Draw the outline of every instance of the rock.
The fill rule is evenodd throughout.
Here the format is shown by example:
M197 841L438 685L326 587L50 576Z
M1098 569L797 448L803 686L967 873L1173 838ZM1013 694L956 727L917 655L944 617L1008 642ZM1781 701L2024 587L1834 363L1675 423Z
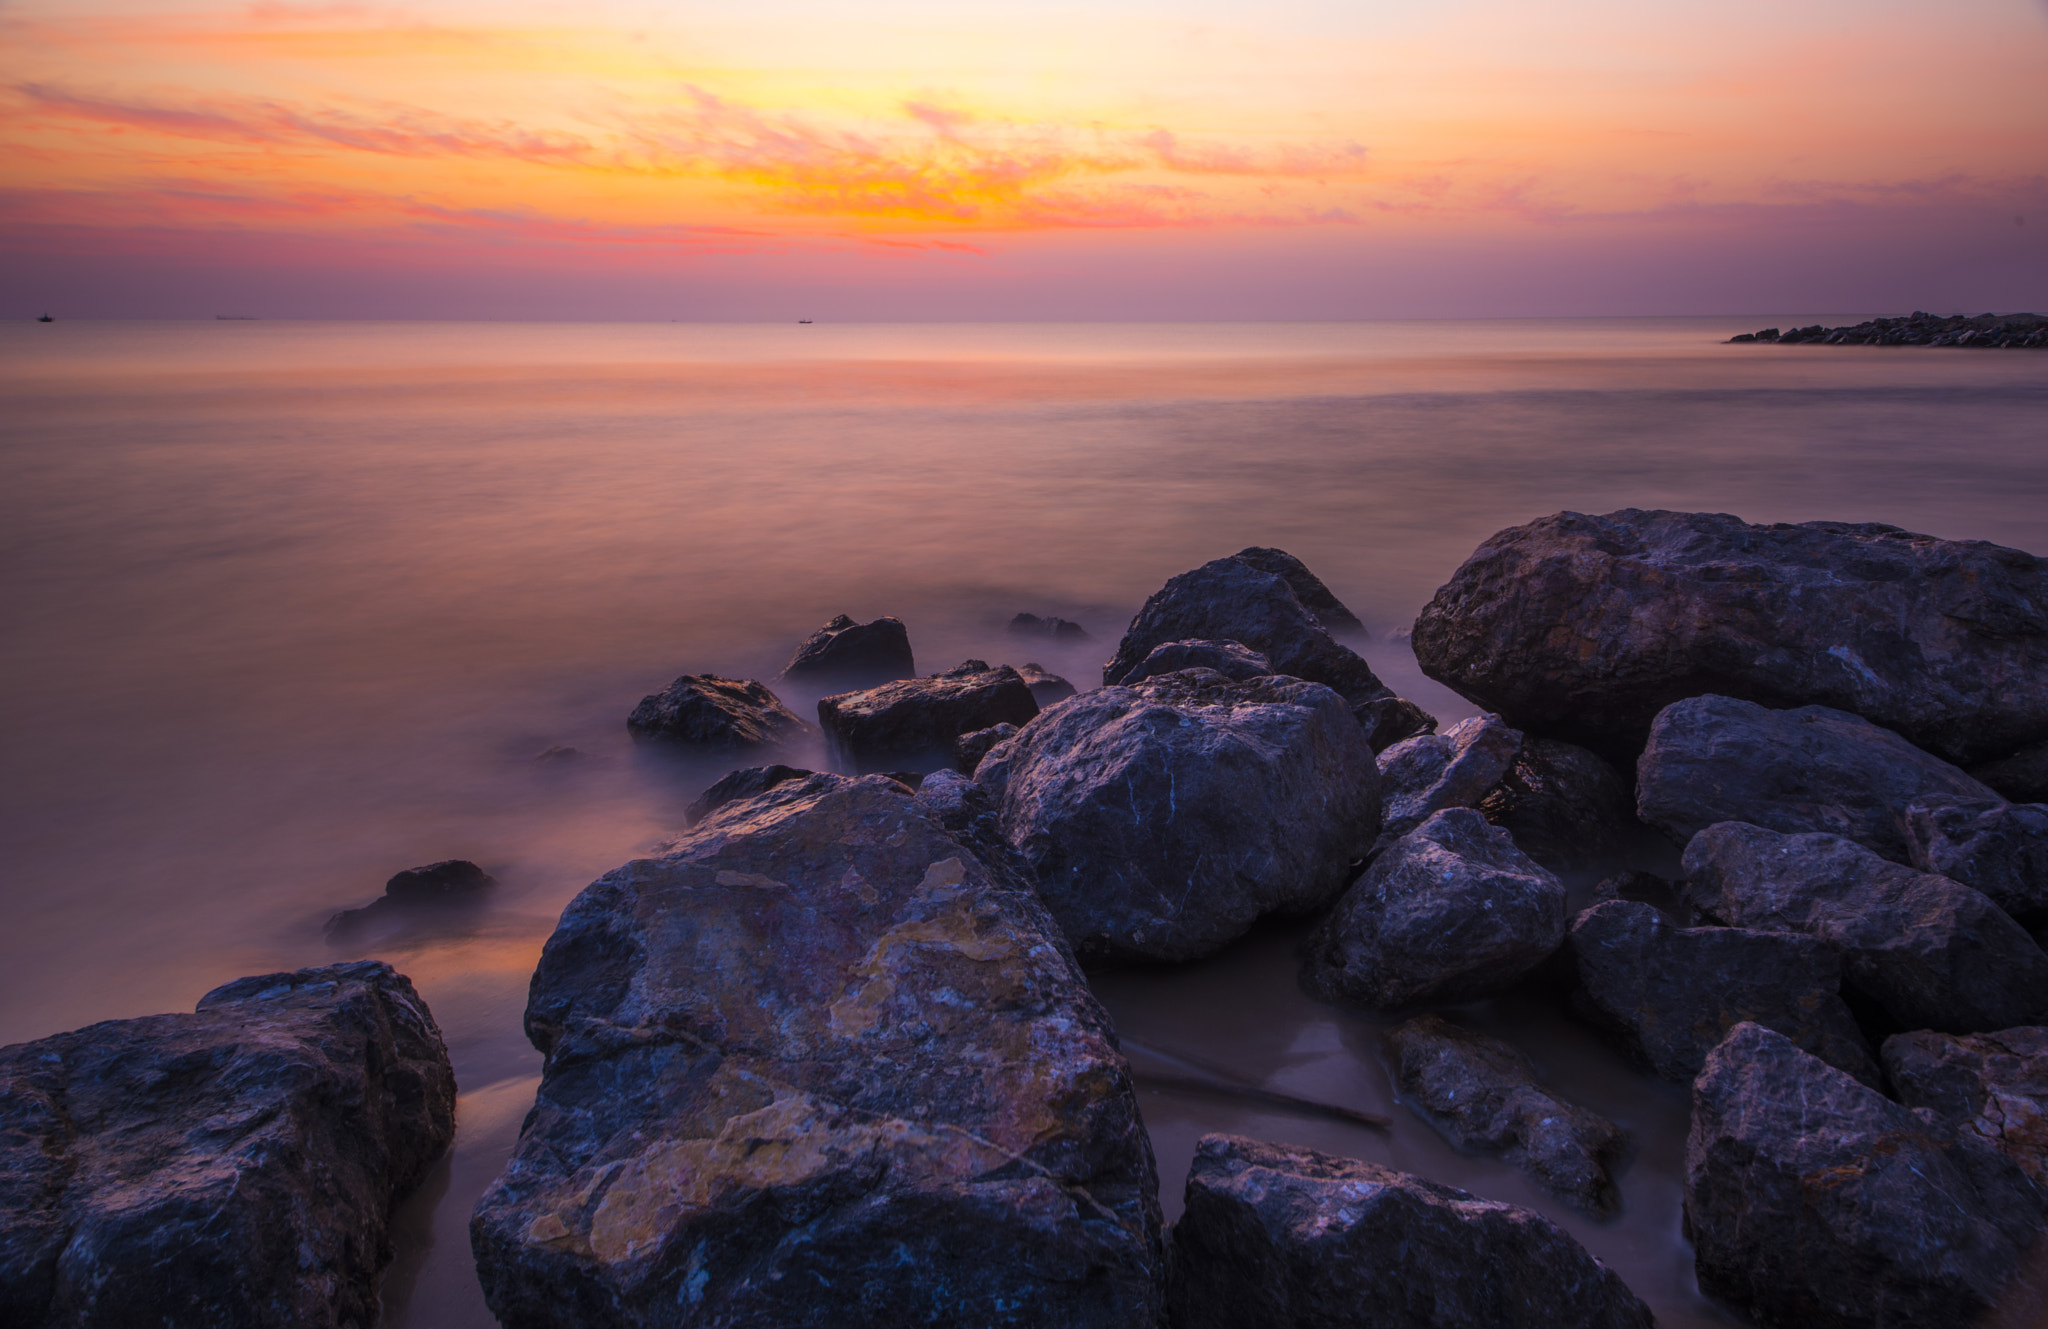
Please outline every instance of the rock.
M1056 617L1041 617L1028 613L1019 613L1009 622L1008 631L1014 635L1050 638L1061 641L1077 641L1089 639L1090 634L1078 623Z
M2031 929L2048 923L2048 806L1988 801L1911 806L1903 819L1911 863L1921 870L1943 876L1982 892L2009 915Z
M1262 572L1283 578L1322 628L1330 632L1344 631L1365 634L1364 625L1300 560L1282 550L1266 547L1247 547L1231 557Z
M1981 893L1949 880L1889 862L1845 838L1817 833L1786 835L1731 821L1710 827L1694 837L1684 853L1688 900L1715 921L1735 927L1804 933L1824 940L1842 952L1845 985L1877 1004L1899 1029L1928 1028L1961 1033L2000 1029L2026 1023L2048 1006L2048 958L2021 927Z
M689 806L685 814L686 825L694 826L713 812L734 801L753 797L790 780L800 780L813 775L811 771L779 764L735 770L713 784Z
M1688 1083L1701 1071L1710 1052L1737 1023L1754 1022L1785 1036L1801 1048L1872 1086L1880 1084L1877 1067L1849 1008L1840 996L1841 962L1833 947L1816 938L1795 933L1720 927L1678 928L1650 905L1617 899L1584 910L1571 925L1570 944L1579 985L1575 1003L1591 1022L1617 1036L1632 1058L1663 1079Z
M1784 707L1819 704L1859 714L1948 761L1967 766L2048 739L2048 564L2030 554L1985 543L1938 540L1879 524L1751 525L1729 515L1627 509L1602 516L1562 513L1497 533L1477 550L1418 617L1412 641L1424 672L1525 731L1587 746L1618 764L1635 760L1657 713L1674 701L1708 692Z
M1078 689L1068 680L1047 670L1035 663L1028 662L1018 669L1019 676L1024 680L1039 708L1043 709L1077 694Z
M1523 735L1502 723L1497 716L1483 715L1469 718L1441 734L1427 734L1406 739L1378 753L1377 760L1384 811L1381 838L1383 844L1409 832L1438 811L1451 807L1472 808L1479 804L1511 768L1521 744Z
M536 763L544 766L556 768L572 766L586 760L586 755L574 746L562 745L552 745L535 755L533 759Z
M2043 1211L2022 1173L1986 1146L1942 1130L1931 1114L1913 1113L1757 1024L1739 1024L1712 1053L1694 1086L1692 1124L1686 1151L1685 1215L1701 1290L1744 1309L1763 1325L1821 1329L1837 1326L1949 1326L1976 1323L1996 1301L2032 1241Z
M323 930L331 940L344 941L378 925L462 913L481 903L497 881L476 864L467 860L447 860L399 872L387 880L384 895L365 907L339 911L329 918Z
M799 741L813 732L812 727L787 708L768 687L754 680L736 680L709 674L680 676L662 693L646 695L628 718L627 727L636 743L679 746L724 752L779 746Z
M972 776L980 762L995 745L1015 735L1019 730L1017 725L1004 723L963 735L956 740L954 768L964 775Z
M1265 656L1235 641L1190 639L1162 643L1152 649L1122 680L1125 684L1134 684L1148 678L1189 668L1207 668L1239 680L1271 675L1276 672Z
M1971 768L1969 774L2008 799L2021 802L2048 802L2048 742L2041 742L1990 762Z
M111 1021L0 1050L0 1322L12 1326L176 1325L252 1329L292 1326L370 1326L377 1316L376 1275L391 1256L387 1218L395 1200L418 1186L453 1137L455 1084L440 1033L409 981L382 963L366 961L239 980L207 993L194 1012Z
M858 690L917 675L905 625L898 619L887 616L862 624L843 614L835 617L800 646L778 678L783 681L798 681Z
M1611 1212L1619 1203L1610 1169L1628 1142L1625 1134L1610 1120L1549 1094L1537 1084L1535 1070L1527 1058L1509 1044L1456 1026L1434 1015L1422 1015L1395 1028L1385 1036L1397 1087L1405 1099L1461 1149L1502 1153L1507 1160L1531 1175L1546 1191L1593 1215Z
M1908 1107L1931 1110L1959 1133L1970 1133L1994 1146L2048 1194L2048 1028L2032 1026L1962 1037L1930 1031L1914 1031L1889 1037L1880 1049L1885 1068L1899 1100Z
M1104 684L1124 683L1155 648L1169 642L1193 640L1233 640L1266 657L1273 672L1330 686L1353 707L1392 695L1361 657L1333 640L1285 579L1235 559L1219 559L1171 579L1145 603L1120 642L1116 656L1104 667Z
M1551 739L1524 736L1514 759L1502 779L1474 805L1492 823L1508 830L1524 853L1553 872L1581 869L1610 859L1619 852L1635 821L1626 783L1607 762L1585 748Z
M1470 809L1445 809L1384 850L1318 926L1305 951L1303 981L1320 997L1381 1008L1473 1000L1505 990L1551 955L1565 938L1567 892L1557 878L1519 852L1510 836Z
M1653 1315L1617 1277L1560 1228L1538 1214L1365 1162L1295 1147L1212 1133L1199 1140L1186 1188L1186 1210L1173 1229L1171 1321L1179 1329L1549 1329L1651 1329Z
M1353 707L1353 714L1376 753L1405 739L1437 730L1437 719L1414 702L1397 696L1388 696L1363 702Z
M1908 849L1903 820L1906 808L1917 801L1998 800L1997 795L1958 769L1857 716L1820 705L1779 711L1721 696L1701 696L1672 704L1657 716L1638 766L1638 816L1682 845L1698 831L1717 822L1739 821L1786 833L1821 832L1845 836L1894 861L1907 862Z
M1281 676L1235 681L1213 671L1194 669L1089 692L1046 712L982 760L975 777L999 807L1005 835L1030 865L1044 900L1084 959L1188 960L1218 950L1268 913L1301 914L1320 908L1341 892L1379 826L1379 791L1371 752L1342 699L1326 687Z
M631 863L600 878L571 903L541 956L526 1013L528 1034L547 1057L537 1098L511 1162L478 1204L471 1229L489 1307L504 1326L715 1324L725 1326L1152 1325L1160 1309L1161 1251L1154 1165L1127 1067L1110 1027L1041 905L949 834L938 808L887 780L817 774L713 813L667 857ZM925 782L968 812L965 781L941 771Z
M951 670L924 678L899 681L868 690L828 696L818 703L818 712L834 764L847 773L874 773L900 769L920 773L953 764L955 741L963 735L1001 723L1024 725L1038 713L1038 705L1020 674L1008 665L991 668L983 661L969 660Z

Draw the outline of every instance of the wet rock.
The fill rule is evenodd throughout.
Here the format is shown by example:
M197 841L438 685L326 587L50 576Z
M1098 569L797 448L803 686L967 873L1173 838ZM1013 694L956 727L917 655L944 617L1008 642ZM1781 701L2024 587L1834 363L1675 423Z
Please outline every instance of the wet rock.
M1899 1100L1908 1107L1931 1110L1959 1134L1971 1134L1996 1147L2048 1195L2048 1028L2033 1026L1967 1036L1917 1030L1887 1038L1881 1049L1884 1066Z
M1019 676L1023 679L1041 710L1076 694L1078 689L1065 678L1046 670L1040 664L1028 662L1018 669Z
M1322 628L1333 633L1342 631L1364 634L1364 625L1300 560L1282 550L1268 547L1247 547L1231 557L1260 571L1282 577Z
M1985 1145L1943 1130L1931 1113L1914 1113L1756 1024L1740 1024L1711 1054L1694 1086L1692 1125L1687 1144L1685 1214L1701 1289L1749 1311L1762 1325L1804 1329L1838 1326L1949 1326L1976 1323L1997 1300L2038 1230L2043 1210L2024 1175Z
M1856 713L1949 761L1968 766L2048 738L2048 564L2028 553L1980 542L1938 540L1879 524L1751 525L1729 515L1628 509L1597 517L1567 512L1501 531L1479 548L1419 616L1412 641L1424 672L1527 732L1581 744L1618 763L1634 761L1658 712L1676 700L1709 693L1787 707L1816 703Z
M1395 1028L1385 1036L1396 1084L1404 1098L1461 1149L1497 1152L1537 1181L1545 1190L1586 1213L1611 1213L1619 1202L1610 1169L1628 1143L1626 1135L1612 1121L1551 1095L1537 1084L1534 1065L1510 1044L1454 1025L1434 1015L1422 1015Z
M1995 800L1910 807L1904 819L1911 863L1922 870L1943 876L1984 893L2004 911L2031 929L2048 923L2048 805L2010 804Z
M1845 836L1896 862L1908 861L1903 818L1911 803L1998 799L1994 793L1958 769L1857 716L1820 705L1779 711L1722 696L1702 696L1675 703L1658 715L1638 765L1638 816L1682 845L1695 833L1716 822L1739 821L1786 833L1818 831Z
M1377 753L1384 812L1381 838L1383 844L1408 833L1433 814L1448 807L1475 808L1510 770L1521 744L1523 735L1502 723L1497 716L1483 715L1464 720L1443 733L1411 737Z
M1032 867L1042 896L1084 959L1186 960L1214 952L1268 913L1298 914L1320 909L1340 892L1378 830L1379 792L1372 755L1342 699L1325 687L1282 676L1235 680L1197 668L1089 692L1048 711L982 760L975 777L1000 807L1005 835Z
M1185 1213L1173 1229L1172 1323L1180 1329L1475 1329L1650 1329L1654 1317L1622 1281L1560 1228L1533 1212L1357 1160L1227 1135L1207 1135L1200 1140L1187 1183Z
M1171 579L1145 603L1122 638L1116 656L1104 667L1104 684L1124 683L1155 648L1165 643L1192 640L1233 640L1266 657L1275 673L1328 685L1353 706L1392 696L1361 657L1332 639L1287 580L1235 559L1219 559Z
M1039 712L1028 685L1014 668L970 660L953 669L924 678L903 680L864 691L827 696L817 704L832 760L843 772L864 773L904 770L919 773L951 765L958 737L1001 723L1024 725Z
M463 913L482 903L497 882L475 863L465 860L446 860L399 872L387 880L384 895L365 907L339 911L329 918L323 930L331 940L346 941L388 923L395 924Z
M1972 768L1969 774L2008 799L2020 802L2048 802L2048 742L2041 742L2001 758Z
M1446 809L1382 851L1316 929L1305 950L1303 979L1320 997L1381 1008L1478 999L1506 989L1552 954L1565 938L1567 892L1557 878L1522 854L1507 834L1470 809Z
M1694 836L1683 857L1689 901L1714 921L1737 927L1802 933L1820 938L1842 952L1845 986L1875 1002L1899 1029L1927 1028L1964 1033L2026 1024L2048 1005L2048 958L2021 927L1979 891L1887 861L1845 838L1817 833L1785 835L1742 823L1721 823Z
M1008 631L1013 635L1050 638L1059 641L1079 641L1089 639L1090 635L1079 623L1056 617L1041 617L1033 614L1020 612L1009 622Z
M194 1013L116 1020L0 1050L0 1322L12 1326L176 1325L252 1329L292 1326L370 1326L377 1316L376 1276L391 1254L386 1219L395 1200L418 1185L452 1139L455 1085L440 1033L409 981L381 963L367 961L238 980L206 994Z
M1840 995L1841 961L1830 944L1803 934L1722 927L1679 928L1648 904L1616 899L1583 911L1571 926L1570 945L1579 986L1574 1003L1591 1022L1616 1036L1632 1057L1662 1079L1688 1083L1701 1071L1708 1055L1737 1023L1754 1022L1788 1037L1793 1044L1873 1086L1880 1084L1877 1067L1849 1008Z
M1276 672L1265 656L1235 641L1190 639L1162 643L1151 650L1121 681L1132 685L1148 678L1189 668L1207 668L1239 680L1271 675Z
M1437 718L1407 698L1388 696L1363 702L1353 707L1353 714L1375 752L1379 752L1405 739L1435 731L1438 723Z
M844 614L836 616L799 647L778 678L850 689L870 688L898 679L915 677L916 669L905 626L901 620L887 616L860 624Z
M812 727L787 708L771 690L757 681L730 679L710 674L680 676L663 692L645 696L628 718L627 729L637 743L676 746L723 752L772 747L797 742L813 732Z
M713 784L689 806L685 814L686 825L693 826L715 811L734 801L753 797L790 780L799 780L809 777L813 772L780 764L734 770Z
M1160 1307L1160 1234L1152 1158L1127 1068L1108 1024L1042 906L950 835L934 805L887 780L817 774L713 813L664 858L633 862L600 878L571 903L540 958L527 1011L527 1032L546 1057L541 1086L513 1159L476 1208L471 1234L487 1302L506 1329L562 1325L893 1326L1151 1325ZM925 781L935 796L964 793L965 781L942 771Z
M1004 723L963 735L956 740L954 768L964 775L972 776L980 762L993 747L1020 732L1017 725Z
M1509 831L1520 849L1553 872L1580 869L1612 858L1621 848L1635 822L1627 785L1611 765L1587 749L1555 740L1525 736L1503 778L1474 805L1491 822Z

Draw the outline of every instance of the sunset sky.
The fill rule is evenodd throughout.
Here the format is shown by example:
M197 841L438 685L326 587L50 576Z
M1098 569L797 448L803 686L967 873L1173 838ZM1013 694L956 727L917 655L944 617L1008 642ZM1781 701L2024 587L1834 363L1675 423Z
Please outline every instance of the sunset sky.
M492 0L0 0L0 314L54 309L79 315L730 318L1304 318L2022 309L2048 307L2048 4L2041 0L1284 0L1252 6L1204 0Z

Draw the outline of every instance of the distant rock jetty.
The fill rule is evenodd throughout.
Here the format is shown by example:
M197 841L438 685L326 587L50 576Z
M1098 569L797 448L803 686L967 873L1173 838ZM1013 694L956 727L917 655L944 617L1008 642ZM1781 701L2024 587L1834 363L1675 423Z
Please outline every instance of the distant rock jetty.
M1729 343L1815 343L1853 345L1963 346L1977 348L2048 348L2048 317L2032 313L1944 317L1918 311L1906 317L1877 319L1851 326L1832 328L1815 325L1783 331L1774 327L1734 336Z

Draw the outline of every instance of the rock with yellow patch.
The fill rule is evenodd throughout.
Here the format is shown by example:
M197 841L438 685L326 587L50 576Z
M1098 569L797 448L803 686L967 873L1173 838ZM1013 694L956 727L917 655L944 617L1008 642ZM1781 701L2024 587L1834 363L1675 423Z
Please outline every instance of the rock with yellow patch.
M1160 1309L1160 1237L1154 1168L1125 1061L1049 915L1009 869L991 865L946 827L964 817L958 780L921 799L887 778L816 775L719 808L664 855L607 873L572 902L541 958L526 1017L529 1034L548 1061L516 1156L477 1208L471 1231L487 1299L504 1326L1153 1325Z

